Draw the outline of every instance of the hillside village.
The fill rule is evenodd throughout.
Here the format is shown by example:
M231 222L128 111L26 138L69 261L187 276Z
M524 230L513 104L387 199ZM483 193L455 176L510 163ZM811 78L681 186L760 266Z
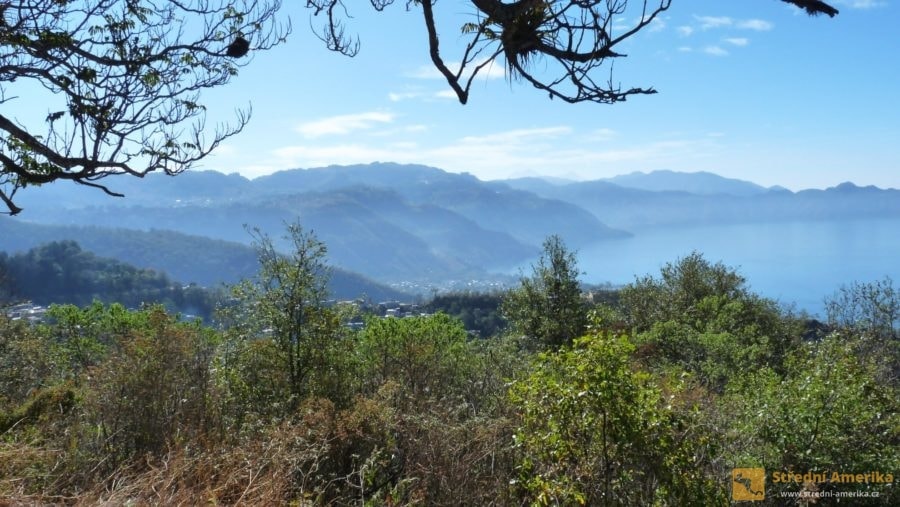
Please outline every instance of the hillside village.
M30 302L24 302L8 306L2 309L9 320L14 321L23 320L33 324L35 324L43 321L47 308L43 306L34 304Z

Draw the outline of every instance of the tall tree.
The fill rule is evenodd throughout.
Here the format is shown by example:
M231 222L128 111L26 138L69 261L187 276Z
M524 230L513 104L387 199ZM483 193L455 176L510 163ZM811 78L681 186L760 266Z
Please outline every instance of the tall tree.
M536 264L532 266L533 273L530 277L521 277L520 286L509 293L503 303L503 312L514 328L543 347L554 348L570 343L572 339L584 333L587 320L585 302L581 295L578 279L579 273L574 253L568 250L559 236L554 235L547 238L543 245L544 251Z
M272 340L287 378L291 408L310 393L334 398L342 372L331 362L341 328L337 314L326 305L329 269L325 262L326 246L312 234L296 224L291 224L284 238L291 249L286 256L278 252L271 238L258 230L253 231L260 267L256 279L244 281L233 288L232 294L239 303L223 312L226 322L232 326L231 332L243 342L261 339Z
M17 192L27 186L67 180L101 189L112 195L116 195L97 181L111 175L127 174L141 176L156 170L172 175L181 172L210 153L223 140L239 132L249 120L249 111L238 111L235 124L206 127L201 91L227 84L238 72L248 51L265 50L282 41L290 26L278 24L274 18L281 0L124 0L24 0L0 4L0 105L12 102L19 94L46 100L48 115L18 118L0 115L0 201L10 215L22 210L13 202Z
M653 87L637 87L625 88L614 82L606 71L602 71L604 64L627 56L619 50L633 36L649 26L672 5L672 0L519 0L508 2L500 0L468 0L476 19L462 26L463 36L468 39L461 56L452 60L460 63L451 64L441 53L437 18L434 11L438 0L407 0L407 7L420 6L427 32L428 50L433 64L446 80L462 104L467 103L472 82L479 73L502 59L511 77L519 78L556 98L572 103L584 102L613 103L626 100L630 96L657 93ZM308 0L307 5L316 15L324 14L326 20L320 36L329 49L351 56L359 51L359 40L347 34L342 15L350 17L344 0ZM811 15L826 14L832 17L839 12L827 3L817 0L781 0L803 9ZM393 4L395 0L369 0L378 12ZM460 9L455 1L452 8Z

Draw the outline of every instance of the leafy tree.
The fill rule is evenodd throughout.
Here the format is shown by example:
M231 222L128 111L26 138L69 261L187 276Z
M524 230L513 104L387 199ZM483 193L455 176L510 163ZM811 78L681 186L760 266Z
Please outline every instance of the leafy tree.
M515 434L519 463L516 485L532 505L704 505L722 504L722 494L716 482L697 473L706 458L692 449L693 442L683 440L675 429L680 423L673 412L663 407L661 393L648 374L635 370L630 360L635 348L625 335L597 334L576 339L571 348L541 354L533 371L527 378L513 383L509 397L520 413L520 422Z
M109 475L121 463L133 466L132 458L158 455L189 440L198 445L217 426L217 416L212 410L211 358L219 335L194 323L181 323L158 306L133 313L120 306L95 304L85 310L65 305L50 309L50 323L34 326L0 321L0 428L20 452L37 454L18 475L27 488L78 488ZM39 456L43 454L53 459L48 463ZM41 449L57 449L47 454Z
M255 279L245 281L232 287L232 297L238 302L222 312L223 323L231 327L230 333L236 342L237 351L243 348L242 342L257 340L271 340L281 366L286 374L288 390L284 405L292 409L306 396L317 395L327 398L339 397L346 391L341 384L351 372L334 363L346 355L338 353L345 344L340 338L343 331L337 311L327 305L327 283L329 271L325 261L326 246L298 224L290 224L283 239L292 247L288 256L276 251L272 238L256 229L252 232L259 258L259 271Z
M467 333L458 321L444 314L439 313L427 317L395 318L370 318L359 338L360 376L370 387L366 391L373 392L386 382L392 381L398 383L404 393L408 393L410 400L414 402L433 397L444 398L463 391L462 387L470 378L472 366L472 355L467 344Z
M289 28L276 24L274 17L281 4L279 0L201 0L149 2L145 0L111 1L26 0L1 4L0 16L0 103L10 102L19 94L33 96L43 90L49 112L45 118L14 119L0 114L0 200L11 215L22 210L13 203L16 193L25 187L66 179L117 195L96 181L110 175L127 174L142 176L154 170L176 175L210 153L221 141L239 132L250 118L248 112L238 112L236 125L207 128L204 123L206 110L200 100L201 91L227 84L243 64L237 59L251 49L263 51L282 41Z
M897 470L900 465L900 394L896 385L885 384L877 379L884 359L861 354L865 347L864 339L836 334L817 342L808 342L789 356L786 373L782 375L768 368L745 370L729 388L728 393L719 400L719 420L724 420L730 442L725 458L738 466L762 466L769 470L794 471L827 471L829 480L832 472ZM895 505L900 495L896 488L881 484L844 484L821 483L808 486L820 491L865 489L881 491L880 505ZM773 485L766 498L776 498L780 488L800 489L797 484Z
M46 340L35 329L23 321L13 321L7 318L5 311L0 308L0 412L9 407L14 407L24 402L28 394L48 384L47 379L53 375L56 365L48 349Z
M9 321L4 314L0 314L0 398L7 397L15 403L23 403L26 393L68 382L78 385L82 382L85 372L103 362L122 336L135 329L147 327L148 312L130 312L118 304L106 305L96 302L84 308L68 305L54 305L49 308L46 315L46 322L39 325L30 325L25 321Z
M471 84L479 73L500 62L507 68L510 77L519 78L549 95L567 102L615 103L636 95L657 93L652 87L623 88L612 81L603 69L604 64L626 56L618 50L633 36L649 26L673 4L671 0L634 1L620 0L521 0L510 2L499 0L471 0L467 1L476 18L460 27L467 41L461 55L448 61L441 53L439 31L434 10L438 0L414 0L406 2L407 7L416 6L420 8L428 36L428 50L433 64L446 80L463 105L468 101ZM359 41L347 34L342 16L351 17L343 0L309 0L306 6L316 14L325 14L326 21L319 35L329 49L352 56L359 51ZM827 3L817 0L781 0L801 8L811 15L823 13L833 17L839 12ZM378 12L393 4L395 0L369 0ZM456 31L444 29L444 34Z
M17 291L11 276L9 273L8 264L9 255L4 252L0 252L0 307L14 301Z
M503 312L514 328L543 347L558 347L567 343L584 332L587 320L586 307L579 288L577 262L574 253L568 251L560 237L555 235L545 239L542 254L534 266L531 277L521 277L519 287L509 292L503 303Z
M693 251L690 255L667 264L661 268L659 278L649 275L639 278L621 291L620 301L625 314L627 323L639 332L648 330L653 323L670 321L674 319L691 320L699 311L697 306L705 297L716 296L732 300L746 298L749 294L746 285L746 279L734 270L720 262L714 264L705 259L701 253Z
M867 283L856 282L840 288L833 297L826 299L826 312L829 325L839 329L843 335L858 337L859 353L866 358L878 358L877 364L880 366L879 379L896 387L900 387L900 294L889 277Z
M424 308L430 312L440 311L457 318L462 322L466 330L476 331L480 337L485 338L495 336L506 328L507 324L501 313L501 306L503 298L500 293L484 293L459 292L436 295Z
M641 355L652 362L676 365L698 375L703 383L720 391L736 371L767 366L780 371L785 356L798 344L801 331L799 320L781 310L775 302L758 296L747 288L746 281L739 273L721 263L711 263L696 252L663 267L659 277L647 276L638 279L621 291L620 301L626 324L642 347Z
M867 334L885 340L900 340L900 292L893 286L893 282L888 276L883 279L868 283L857 282L842 287L830 298L826 299L826 311L829 324L840 327L854 328Z
M356 399L353 410L358 410L373 401L390 409L392 423L391 438L384 442L397 457L394 483L398 486L409 480L410 494L403 504L419 502L430 505L482 505L499 502L505 496L512 464L509 446L511 425L506 415L505 391L507 383L521 358L520 350L505 349L499 340L467 340L466 331L457 320L444 313L421 317L370 319L358 338L359 376L362 381L362 396Z

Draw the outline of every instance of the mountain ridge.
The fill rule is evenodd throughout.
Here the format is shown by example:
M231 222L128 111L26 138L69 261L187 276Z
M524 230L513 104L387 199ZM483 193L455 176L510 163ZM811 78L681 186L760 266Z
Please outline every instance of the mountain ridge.
M142 180L116 179L118 192L128 190L127 199L108 199L91 189L68 192L62 186L49 185L27 194L32 204L22 216L35 223L75 226L87 224L110 228L173 231L247 245L251 240L243 225L257 226L274 238L280 238L286 222L298 221L327 244L332 264L386 282L418 280L475 279L522 264L536 256L546 235L559 234L573 250L601 241L628 237L628 231L647 227L799 220L830 220L865 217L900 216L900 191L845 183L824 189L809 189L796 192L706 173L650 172L625 174L626 184L652 186L658 190L630 187L605 179L585 181L551 181L535 178L483 181L470 174L451 173L434 167L412 164L374 163L280 171L253 179L212 171L191 171L174 178L153 174ZM648 178L662 178L651 185Z

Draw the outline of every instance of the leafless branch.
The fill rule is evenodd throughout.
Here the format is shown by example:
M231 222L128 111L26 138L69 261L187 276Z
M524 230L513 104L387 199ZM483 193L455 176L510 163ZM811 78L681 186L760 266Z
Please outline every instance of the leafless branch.
M26 0L4 5L0 12L0 95L6 103L13 98L7 93L13 90L33 92L42 87L53 101L43 122L33 118L19 119L0 114L0 198L10 215L22 211L13 203L14 194L27 186L67 180L101 189L116 196L97 180L122 173L141 177L154 170L176 175L209 154L223 140L241 131L249 119L249 111L238 111L235 123L205 129L206 109L201 102L201 91L228 83L246 63L232 45L238 38L247 41L251 51L266 50L283 41L291 26L274 20L281 0L85 0L71 3L57 0Z
M626 56L616 48L646 28L671 7L672 0L532 0L466 0L474 9L475 21L463 25L462 32L469 38L457 67L452 69L441 53L438 22L434 10L438 0L407 0L407 9L421 7L426 31L430 59L463 104L467 103L471 84L476 76L503 55L509 78L527 81L550 96L570 103L591 102L608 104L626 100L630 96L657 93L652 87L622 87L611 79L597 80L603 66ZM343 0L308 0L307 5L316 14L325 13L327 20L321 37L329 48L353 56L359 51L359 41L346 35L342 19L334 17L337 11L349 17ZM822 13L833 16L839 11L819 0L782 0L802 8L812 15ZM393 0L369 1L379 11L392 4Z

